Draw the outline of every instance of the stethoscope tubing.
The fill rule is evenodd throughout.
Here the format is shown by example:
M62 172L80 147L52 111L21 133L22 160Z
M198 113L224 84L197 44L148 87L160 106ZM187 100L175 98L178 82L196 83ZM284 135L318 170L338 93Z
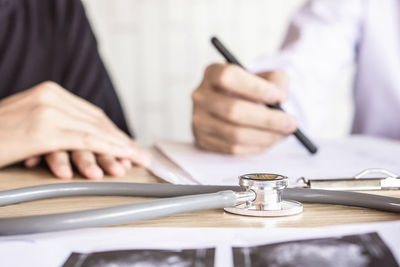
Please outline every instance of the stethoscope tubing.
M90 182L74 183L63 183L34 186L4 191L0 192L0 206L4 206L43 199L78 196L120 196L162 198L164 199L97 209L56 214L0 218L0 235L27 234L90 227L113 225L148 219L180 213L199 210L229 207L236 204L236 193L244 190L238 186L181 185L163 184L105 182L98 183ZM283 199L294 200L306 203L314 203L352 206L379 210L400 213L400 198L382 196L355 192L323 190L299 188L288 188L283 191Z

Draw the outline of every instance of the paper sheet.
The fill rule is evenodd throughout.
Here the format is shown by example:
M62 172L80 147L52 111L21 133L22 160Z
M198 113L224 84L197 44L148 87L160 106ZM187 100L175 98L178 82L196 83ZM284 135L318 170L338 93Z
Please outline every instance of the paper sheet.
M400 222L387 222L385 223L363 224L318 228L301 228L297 229L285 228L178 228L95 228L61 232L20 236L0 237L0 252L1 266L34 266L49 267L62 266L74 257L80 260L85 265L64 265L71 266L169 266L165 264L173 263L177 266L214 266L218 267L241 266L266 266L274 261L275 266L349 266L353 267L362 266L398 266L400 259ZM189 265L190 262L198 264Z
M350 178L368 168L382 168L400 175L400 142L396 141L365 136L352 136L347 138L335 140L328 140L317 142L319 149L318 154L312 155L294 138L290 138L282 142L263 153L249 156L233 156L207 152L196 148L193 144L187 143L166 141L157 143L156 146L170 159L187 173L199 184L228 185L237 185L237 176L248 173L261 172L282 174L289 177L291 184L295 184L298 178L305 177L310 179L343 178ZM180 179L180 183L193 183L189 180Z

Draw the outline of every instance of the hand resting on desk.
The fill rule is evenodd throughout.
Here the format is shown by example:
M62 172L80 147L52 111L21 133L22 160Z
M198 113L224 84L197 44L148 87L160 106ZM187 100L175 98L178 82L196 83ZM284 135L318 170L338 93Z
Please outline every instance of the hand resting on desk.
M237 66L229 64L212 64L206 69L203 80L193 94L193 115L192 124L197 146L204 149L219 152L233 154L249 154L263 151L278 141L295 131L297 127L295 118L279 110L268 108L264 104L271 104L282 103L286 97L287 77L282 71L267 72L256 75L251 74Z
M42 158L44 159L53 173L58 177L64 179L71 179L73 175L70 159L81 174L90 179L102 179L104 170L108 174L116 176L124 174L126 170L130 168L132 163L143 165L147 165L149 161L149 154L141 148L128 136L114 125L101 109L79 97L72 94L54 82L43 82L35 87L3 99L0 102L0 168L23 160L26 167L33 167L39 164Z

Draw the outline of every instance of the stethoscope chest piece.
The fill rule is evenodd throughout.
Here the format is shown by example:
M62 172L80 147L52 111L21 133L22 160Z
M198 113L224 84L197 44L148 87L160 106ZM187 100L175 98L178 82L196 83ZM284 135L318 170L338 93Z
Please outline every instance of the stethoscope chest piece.
M242 203L234 207L228 207L223 209L230 213L242 215L266 217L285 216L293 215L301 213L303 210L303 206L300 202L289 200L282 200L282 190L286 188L288 184L288 178L285 176L274 174L259 173L255 174L248 174L239 176L239 185L247 191L253 191L256 196L254 200Z

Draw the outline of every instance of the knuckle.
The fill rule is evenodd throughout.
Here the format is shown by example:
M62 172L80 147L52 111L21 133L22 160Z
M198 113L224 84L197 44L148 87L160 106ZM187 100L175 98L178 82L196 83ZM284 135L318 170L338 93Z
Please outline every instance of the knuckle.
M202 95L203 95L200 89L200 87L198 88L192 92L191 97L193 102L196 103L201 102L202 98L203 98Z
M95 105L93 107L95 111L99 116L106 117L106 115L105 111L101 108Z
M213 76L214 73L220 69L221 65L222 64L217 63L213 63L213 64L208 65L205 70L204 75L204 79L208 79L206 78L209 77Z
M59 89L58 88L59 86L55 83L51 81L47 81L40 84L33 89L33 95L37 103L48 103L53 101L55 96L55 91Z
M193 112L193 123L197 125L201 125L204 126L209 125L209 119L207 113L204 111L199 109L195 109Z
M49 81L45 81L40 84L41 87L45 88L54 89L58 89L60 87L56 82L48 80Z
M223 66L219 68L219 69L216 73L215 80L216 84L217 84L222 87L226 87L230 84L232 83L232 79L235 74L236 68L236 66L232 65L223 65Z
M201 128L197 123L197 125L193 123L192 125L192 129L193 135L196 141L197 141L201 140L203 135L205 134L200 130Z
M192 123L194 128L199 125L201 120L200 117L201 116L195 109L193 113Z
M288 78L288 77L285 71L284 71L280 69L276 69L278 70L274 70L271 75L272 75L272 77L283 82L287 82Z
M92 105L92 108L94 112L96 118L101 121L108 120L108 116L107 115L103 109L95 105Z
M51 119L53 115L53 110L50 106L42 104L37 104L33 109L32 111L32 115L33 121L38 122L44 122L47 120Z
M241 154L241 150L240 146L236 145L230 145L228 148L228 153L232 154L233 155L237 155Z
M246 133L243 129L239 129L235 128L231 131L231 135L230 136L232 141L236 143L241 143L245 141L246 139Z
M210 80L212 84L213 84L220 87L225 87L228 85L232 82L232 78L235 74L238 68L237 66L230 64L210 64L206 69L204 77L204 80Z
M226 111L226 115L227 119L231 120L232 121L236 121L239 116L241 111L240 110L240 105L235 101L231 101L227 106Z
M239 127L231 126L226 126L225 128L224 126L222 133L221 133L224 138L228 141L232 143L236 143L240 142L241 136L240 129L237 128Z

